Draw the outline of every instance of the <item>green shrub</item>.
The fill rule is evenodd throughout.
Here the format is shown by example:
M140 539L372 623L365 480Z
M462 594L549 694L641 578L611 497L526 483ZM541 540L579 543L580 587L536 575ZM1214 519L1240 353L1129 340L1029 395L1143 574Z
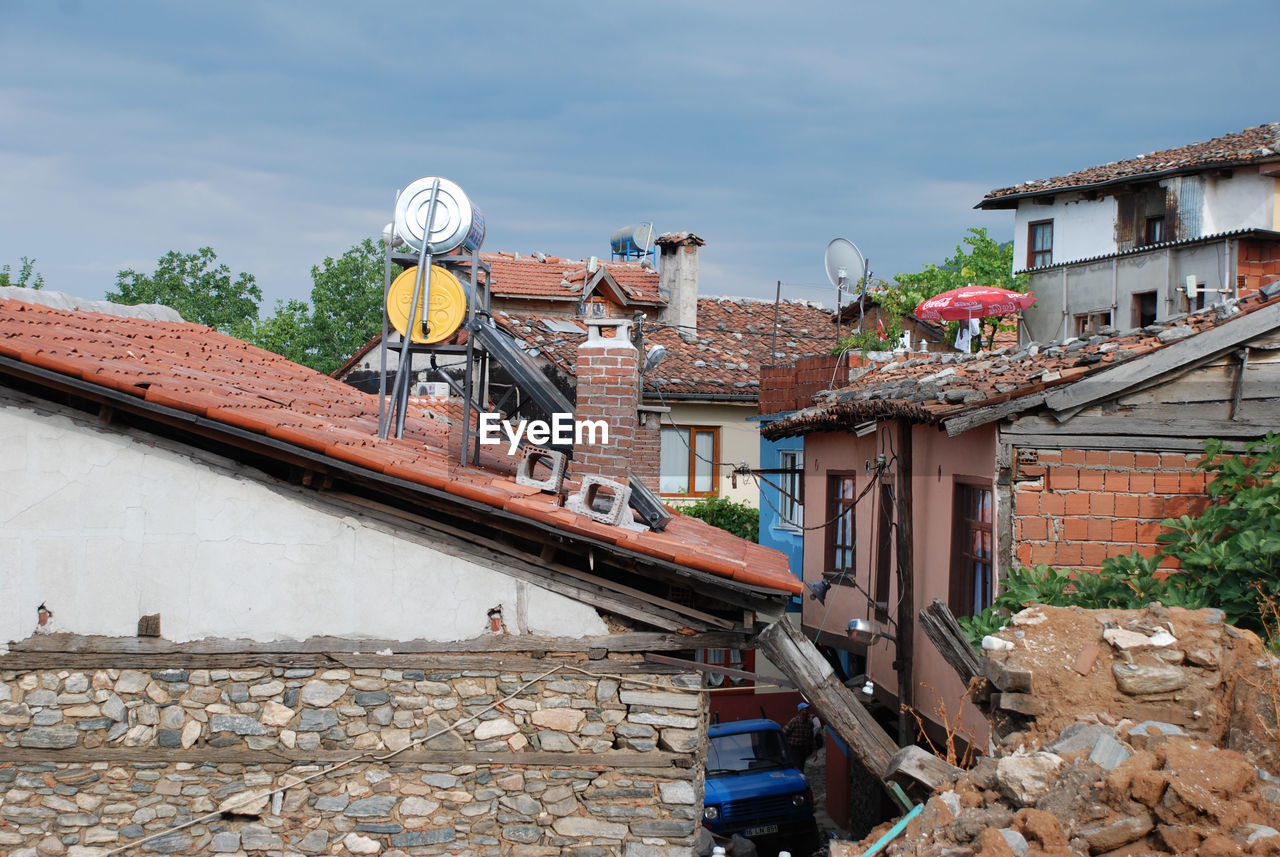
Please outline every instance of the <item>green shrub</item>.
M707 497L691 504L679 506L679 511L685 514L699 519L752 542L757 542L759 533L759 510L746 503L733 501L723 497Z

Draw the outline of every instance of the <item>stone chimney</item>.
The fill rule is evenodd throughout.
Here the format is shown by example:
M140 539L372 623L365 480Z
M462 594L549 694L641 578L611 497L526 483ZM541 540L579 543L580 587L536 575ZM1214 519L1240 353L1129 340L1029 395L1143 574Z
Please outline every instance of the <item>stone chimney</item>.
M660 253L659 276L659 290L668 303L659 318L662 323L677 326L682 339L689 341L696 339L698 286L698 248L706 243L691 232L666 233L655 239Z
M602 420L608 427L608 442L604 444L602 433L581 432L581 442L575 444L571 471L578 477L592 475L616 481L625 487L629 482L632 450L637 428L639 396L638 352L631 342L631 320L616 318L582 319L588 325L588 339L578 347L576 366L576 420Z

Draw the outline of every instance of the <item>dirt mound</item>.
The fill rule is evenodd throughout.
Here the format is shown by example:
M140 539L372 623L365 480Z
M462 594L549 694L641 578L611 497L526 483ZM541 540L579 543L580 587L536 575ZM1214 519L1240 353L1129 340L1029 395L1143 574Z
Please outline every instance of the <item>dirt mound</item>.
M1007 628L984 642L986 679L975 694L986 708L999 743L978 765L929 799L922 811L885 850L890 857L965 857L976 854L1005 857L1166 854L1207 857L1280 855L1280 785L1276 705L1280 698L1280 664L1253 634L1224 625L1218 610L1185 611L1154 605L1142 611L1064 609L1036 606L1014 616ZM859 846L832 849L860 855L889 829L883 825Z

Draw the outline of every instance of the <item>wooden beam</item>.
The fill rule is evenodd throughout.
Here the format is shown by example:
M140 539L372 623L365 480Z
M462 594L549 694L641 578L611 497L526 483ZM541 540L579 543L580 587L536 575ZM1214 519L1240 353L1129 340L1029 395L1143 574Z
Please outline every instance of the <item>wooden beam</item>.
M1035 393L997 404L968 411L951 418L942 420L942 424L948 436L953 437L971 429L1044 404L1044 393Z
M392 651L384 664L390 667L400 655L430 653L475 654L504 652L519 653L573 652L581 653L600 648L612 652L638 652L741 647L748 638L743 634L722 632L688 635L648 632L625 632L616 634L575 638L510 635L491 635L460 641L346 639L335 637L315 637L302 641L255 642L246 640L210 639L178 643L158 638L88 636L61 634L34 636L10 645L10 653L54 652L79 656L84 653L169 655L237 655L272 654L284 655Z
M949 664L959 677L962 683L967 686L972 679L982 674L982 666L966 635L948 606L942 600L934 599L931 605L920 611L920 622L922 629L933 643L945 661Z
M1204 360L1208 360L1233 349L1253 338L1271 333L1280 327L1280 302L1275 302L1195 335L1176 341L1157 350L1051 390L1045 392L1045 404L1052 409L1061 410L1116 396L1133 386Z
M1001 430L1001 440L1006 443L1015 444L1017 449L1061 449L1066 448L1083 449L1130 450L1149 452L1198 452L1203 450L1203 441L1195 438L1160 436L1121 436L1117 435L1073 436L1068 432L1041 433L1034 431L1015 433L1006 428ZM1246 444L1228 441L1227 447L1233 451L1240 451Z
M768 685L795 689L796 685L788 679L778 676L768 676L718 665L684 659L680 659L646 652L644 658L646 662L676 667L751 681L758 685Z
M307 765L337 763L357 757L366 762L377 762L377 757L390 755L390 750L357 751L349 750L289 750L282 748L258 751L241 748L194 747L189 749L146 747L115 747L51 749L33 749L0 747L0 762L21 764L62 763L84 764L98 762L118 763L277 764ZM394 755L388 761L395 764L506 766L633 768L670 768L685 769L680 778L687 777L695 761L695 756L659 751L646 752L621 750L566 752L538 751L513 752L455 751L438 751L413 748Z
M836 679L832 668L813 645L784 618L768 626L757 638L757 647L786 675L792 680L818 712L824 723L838 735L873 775L884 782L893 756L900 748L874 719L854 694Z
M913 555L913 463L912 424L906 420L899 420L900 436L897 454L898 463L897 482L897 515L898 605L895 634L896 646L895 669L898 681L899 724L898 744L904 746L914 742L915 728L907 714L907 709L913 707L914 693L914 637L915 589Z
M946 784L953 783L964 773L962 769L950 764L917 745L907 745L900 750L892 757L887 773L888 778L900 780L905 777L923 784L933 791Z
M1186 438L1237 437L1260 438L1277 427L1275 421L1230 423L1226 421L1182 418L1172 406L1165 418L1115 416L1109 417L1077 417L1058 426L1053 420L1040 417L1023 417L1003 430L1015 444L1022 445L1026 443L1018 436L1026 434L1057 437L1060 445L1063 438L1076 438L1086 435L1123 435L1152 438ZM1195 443L1192 448L1202 447L1201 443Z

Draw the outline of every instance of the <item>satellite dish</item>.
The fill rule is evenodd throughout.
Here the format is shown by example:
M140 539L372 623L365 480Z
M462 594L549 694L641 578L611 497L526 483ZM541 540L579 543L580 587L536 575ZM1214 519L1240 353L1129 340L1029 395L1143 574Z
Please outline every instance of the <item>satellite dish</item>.
M866 274L866 263L863 255L856 245L846 239L836 238L828 244L825 255L826 271L831 284L841 291L847 286L857 286Z

